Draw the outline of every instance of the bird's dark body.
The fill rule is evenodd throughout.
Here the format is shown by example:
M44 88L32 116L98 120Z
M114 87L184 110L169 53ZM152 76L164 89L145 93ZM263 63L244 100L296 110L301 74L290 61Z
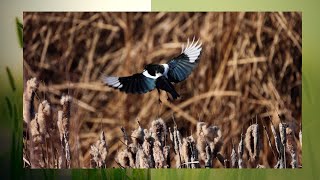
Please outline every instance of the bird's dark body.
M174 100L181 96L176 92L172 83L178 83L185 80L191 73L198 63L201 51L201 43L199 44L193 40L190 46L188 41L186 48L182 48L182 53L178 56L172 59L166 64L149 64L144 67L144 72L125 77L115 77L107 76L103 78L104 83L105 83L111 87L118 89L123 92L128 93L136 93L140 94L144 93L157 89L158 91L163 90L171 94L171 95Z
M155 76L156 76L156 73L160 73L163 74L164 72L164 67L160 65L156 64L149 64L145 66L145 70L147 70L150 75Z
M176 92L176 91L174 87L171 83L166 77L162 76L160 77L156 80L156 87L158 90L159 92L159 89L163 90L170 93L173 99L176 99L181 96Z

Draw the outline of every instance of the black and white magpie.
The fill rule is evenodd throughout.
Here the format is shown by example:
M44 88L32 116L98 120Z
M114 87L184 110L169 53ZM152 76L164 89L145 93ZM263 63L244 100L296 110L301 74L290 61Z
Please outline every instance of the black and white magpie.
M182 50L180 55L172 59L166 64L150 64L146 65L142 73L138 73L131 76L124 77L106 76L102 78L103 83L111 87L118 89L123 92L130 93L136 93L140 94L149 92L157 88L159 95L161 90L163 90L170 93L173 99L176 99L181 96L176 92L172 83L177 83L182 81L186 79L191 73L198 63L202 48L199 40L195 42L193 37L193 40L190 44L188 39L185 49L183 44L182 46ZM159 98L159 102L161 102L160 97Z

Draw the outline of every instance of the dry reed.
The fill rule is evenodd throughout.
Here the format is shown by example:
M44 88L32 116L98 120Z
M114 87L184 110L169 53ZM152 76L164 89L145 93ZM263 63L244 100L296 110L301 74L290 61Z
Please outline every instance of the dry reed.
M106 167L117 167L119 163L118 158L119 150L127 149L122 158L124 167L155 167L155 160L146 155L153 154L153 149L157 151L162 148L166 166L183 168L197 166L204 167L206 161L210 167L218 168L232 166L230 156L233 143L238 146L237 151L238 167L281 167L291 167L291 154L284 158L283 153L288 147L282 147L284 142L279 133L280 116L283 122L297 126L301 125L302 59L302 14L297 12L257 13L249 12L201 13L37 13L25 12L24 17L24 76L26 85L24 90L23 117L25 124L24 147L25 161L32 165L33 145L29 124L37 112L39 117L41 111L34 109L44 100L50 103L51 111L50 123L46 123L48 135L43 141L45 167L90 167L91 157L91 145L95 144L103 128L108 141L108 151ZM182 97L171 103L166 101L165 93L161 94L162 105L158 105L158 95L156 91L141 95L127 95L104 86L100 81L101 75L125 76L142 71L145 65L151 63L164 63L181 52L181 44L193 36L201 39L203 46L200 63L187 80L174 86ZM250 120L257 116L264 123L270 135L269 139L275 149L274 153L259 125L258 135L262 145L258 157L253 148L253 158L257 158L257 164L250 164L244 136L241 136L241 129L247 129L250 125ZM191 164L185 163L181 154L185 138L191 135L194 139L198 153L198 165L195 154L189 157ZM61 110L60 99L67 94L72 97L72 106L70 112L68 132L60 133L65 131L62 124L67 113L56 113ZM162 135L150 131L150 122L160 117L164 120L168 132L163 142ZM301 143L297 148L297 167L301 167L302 134L299 128L293 128L293 137ZM37 92L29 86L27 80L35 76L40 82ZM212 132L215 138L209 137L210 127L219 127L221 138ZM207 132L198 132L198 118L206 124ZM129 134L124 144L120 127L124 127ZM137 129L134 120L139 119L141 129ZM164 162L160 155L157 166L161 167ZM171 117L174 112L176 122L172 124ZM154 147L155 137L159 143ZM273 125L267 120L270 115ZM57 125L58 117L61 124ZM290 142L288 135L286 143ZM140 163L133 158L138 158Z

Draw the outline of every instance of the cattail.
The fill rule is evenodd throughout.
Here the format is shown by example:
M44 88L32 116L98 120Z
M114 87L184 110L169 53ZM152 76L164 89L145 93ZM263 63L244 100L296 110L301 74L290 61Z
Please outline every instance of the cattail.
M168 128L169 132L169 137L172 142L174 141L173 134L173 132L172 132L170 127Z
M40 130L39 124L37 118L38 120L38 116L39 115L35 114L35 118L30 122L30 130L32 138L32 140L34 144L38 144L43 143L43 136L42 138L39 128Z
M160 142L158 141L160 140L155 140L154 144L153 145L153 155L155 163L155 168L164 168L166 165L166 161L164 157L163 149Z
M61 146L62 144L62 150L60 151L59 158L59 162L60 160L62 161L58 163L63 167L71 168L71 158L69 142L69 136L70 118L71 100L72 100L70 96L63 96L60 101L60 102L62 106L62 111L58 111L58 119L57 124L60 136Z
M65 140L64 142L65 128L63 127L67 126L66 123L66 122L63 118L63 111L58 111L58 116L57 125L60 137L61 148L58 150L59 154L58 163L58 168L66 168L66 164L65 149Z
M244 148L244 144L243 142L244 136L242 131L241 136L241 137L238 147L238 152L239 156L238 165L239 169L242 169L243 167L243 163L242 165L243 161Z
M152 123L150 129L151 134L152 132L152 137L156 140L158 140L161 144L161 146L164 146L167 135L167 129L166 125L163 120L164 119L159 118L159 119L152 121Z
M211 126L207 128L202 129L206 138L210 145L211 150L214 156L216 156L221 149L222 145L223 145L222 138L222 134L220 128L216 126Z
M271 128L275 141L276 151L277 149L278 155L278 159L277 164L273 167L277 168L281 168L281 169L285 167L284 156L283 157L284 148L283 144L281 142L281 138L279 132L277 132L271 120Z
M52 114L52 110L50 105L48 101L44 100L39 104L38 109L38 120L40 132L44 138L45 148L48 151L44 154L46 154L47 162L47 168L53 168L57 166L54 166L55 155L55 151L53 151L61 145L56 143L60 141L59 140L58 135L56 131L55 124L53 121Z
M31 120L33 116L34 112L34 106L33 104L34 100L35 92L37 89L39 85L39 84L36 78L32 78L27 81L25 90L23 94L23 119L27 124L30 123Z
M183 139L183 143L181 149L181 156L182 160L186 166L187 168L191 168L191 167L195 168L196 167L196 163L194 163L198 161L198 153L196 148L196 144L193 137L191 136L188 137Z
M34 142L41 141L43 140L39 137L38 136L38 132L40 136L40 133L38 128L38 124L35 119L32 126L32 128L30 124L34 116L35 111L34 110L34 102L35 92L37 89L39 84L36 78L32 78L27 81L25 89L23 95L23 119L26 124L28 129L28 133L30 140L29 146L29 150L30 154L29 155L30 159L31 167L37 167L37 166L32 164L36 162L34 151L35 151L34 146L35 146ZM34 137L37 139L33 140L33 138Z
M191 163L191 168L199 168L200 166L199 158L199 154L197 149L196 147L196 143L193 137L191 135L190 138L191 136L189 146L191 153L191 159L192 165Z
M71 97L69 96L63 96L60 102L62 106L62 111L58 111L58 123L57 121L58 128L60 135L60 139L62 140L64 135L62 134L66 134L67 139L69 134L70 120L70 115L71 101Z
M132 153L126 148L124 150L119 153L118 152L117 159L117 160L122 167L127 168L135 168L135 164Z
M170 168L170 160L171 162L170 155L170 146L164 146L163 150L164 158L166 162L165 168Z
M295 140L294 135L294 133L291 127L288 126L286 129L287 142L286 145L287 149L289 152L291 156L291 164L292 168L297 168L297 149Z
M210 146L207 144L205 148L206 157L205 160L205 167L208 168L212 168L213 166L212 161L213 157L212 159L212 154Z
M205 161L206 157L207 159L206 154L207 154L206 151L207 142L203 131L202 129L207 127L206 123L202 122L198 122L197 125L197 129L196 133L197 137L197 148L200 154L200 159L204 161Z
M246 132L245 142L245 146L247 149L249 153L250 158L251 160L256 162L258 160L259 156L260 149L259 142L259 131L258 124L254 124L250 126L249 126Z
M230 157L231 161L231 167L233 168L237 168L238 167L238 163L237 154L233 143L232 145L231 158Z
M211 158L211 159L216 157L220 150L223 144L222 139L222 134L220 128L216 126L213 126L207 127L207 124L203 122L198 122L197 125L197 147L200 154L200 159L207 161ZM207 149L206 151L206 146L208 146L209 144L210 149L210 153L212 153L213 154L209 156L211 157L207 157L208 151ZM225 163L223 162L219 161L223 164Z
M149 166L148 157L148 155L146 155L141 147L139 148L138 149L136 155L136 168L151 168L153 167Z
M52 116L53 116L52 110L51 106L47 100L44 100L39 104L38 109L38 120L40 128L39 130L43 137L45 142L44 141L47 151L47 159L48 165L47 163L47 168L56 168L57 164L55 163L56 159L56 151L54 150L61 148L60 138L61 139L59 136L59 132L57 132L57 125Z
M93 167L103 168L101 167L106 167L106 163L107 153L107 145L104 131L102 131L100 137L100 138L96 143L95 145L91 145L91 149L90 153L92 157L92 159L95 163L95 166Z
M66 121L63 120L63 113L62 111L58 111L58 115L57 118L58 116L57 125L60 137L60 141L64 140L63 139L63 135L65 132L65 128L64 128L66 125Z
M181 158L183 163L185 163L187 168L190 168L190 164L187 164L190 162L191 158L191 152L189 148L189 144L191 140L187 137L188 138L183 138L183 143L181 149Z
M154 163L153 152L152 153L153 148L153 144L154 140L151 135L148 131L149 130L145 129L144 132L145 135L143 144L142 145L143 152L147 155L148 166L150 167L154 167Z
M206 148L207 144L206 139L204 133L202 129L204 128L202 127L206 128L206 123L202 122L198 122L197 125L196 131L197 139L197 148L199 152L200 156L200 159L204 161L206 158Z
M67 95L68 96L62 96L62 97L60 101L61 106L62 104L62 108L64 115L63 113L63 118L70 118L71 102L72 100L71 96Z
M121 130L124 136L122 137L124 137L124 141L125 145L127 145L128 146L130 142L128 135L126 132L124 127L121 127Z
M67 168L70 168L71 166L71 158L70 147L67 136L65 133L63 137L65 143L64 147L65 151L66 163Z
M271 130L273 134L275 141L276 149L280 157L280 155L281 141L279 135L276 130L272 122L271 123Z
M174 148L176 155L176 162L177 162L176 166L177 168L181 168L182 164L181 151L182 141L181 143L181 138L179 130L178 130L176 125L174 125L173 138Z
M51 108L49 103L47 102L49 101L44 100L39 104L38 111L38 117L39 131L41 135L46 136L48 127L47 128L47 124L53 123L51 121Z
M280 168L286 168L286 142L287 142L286 133L287 124L285 123L280 123L279 126L279 131L281 142L281 151L282 159L281 157L282 161L282 164L280 164Z
M30 133L32 138L31 139L33 146L32 150L31 148L30 150L30 154L32 154L32 158L30 158L31 167L34 168L44 168L45 166L45 162L43 154L43 149L41 145L43 142L43 137L40 132L39 130L38 115L36 114L34 119L30 122Z
M131 135L133 144L135 144L137 147L138 143L140 145L142 145L142 144L144 140L144 129L141 127L139 122L137 123L139 124L138 128L133 131Z
M69 96L62 96L62 97L60 101L60 102L62 106L62 112L61 117L62 115L62 121L63 121L62 123L63 133L65 133L68 139L69 132L70 122L69 123L70 119L71 103L72 98Z
M138 122L138 126L139 124L138 128L133 131L131 135L131 141L129 142L133 142L131 144L127 145L127 146L133 154L136 154L138 150L138 148L142 146L144 139L144 130L140 125L139 120ZM125 140L125 144L129 143L127 142L129 141L125 139L129 138L126 136L128 136L125 131L123 127L122 130L124 134Z

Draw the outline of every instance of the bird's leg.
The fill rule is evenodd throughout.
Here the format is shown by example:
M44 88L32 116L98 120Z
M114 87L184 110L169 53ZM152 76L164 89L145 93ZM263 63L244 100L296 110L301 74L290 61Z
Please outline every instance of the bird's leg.
M162 102L160 98L160 89L157 88L158 93L159 97L159 104L162 104Z

